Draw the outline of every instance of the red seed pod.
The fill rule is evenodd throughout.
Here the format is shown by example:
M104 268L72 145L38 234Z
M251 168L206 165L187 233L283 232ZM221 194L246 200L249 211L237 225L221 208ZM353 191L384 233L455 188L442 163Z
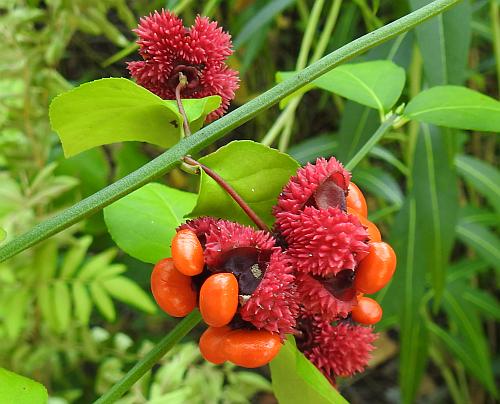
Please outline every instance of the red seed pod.
M171 258L167 258L158 262L153 269L151 276L151 287L152 293L158 305L168 314L175 317L183 317L190 313L196 306L196 293L191 284L191 278L177 271Z
M192 276L200 274L203 270L204 266L204 258L202 245L193 231L189 229L185 229L178 231L172 240L172 246L171 251L174 264L178 271L188 276Z
M349 207L348 206L347 211L348 213L354 215L358 218L362 225L366 227L369 238L370 243L375 242L380 242L381 240L381 234L378 228L374 223L370 221L365 217L360 214L356 211Z
M238 305L238 282L235 276L231 273L217 273L209 277L203 284L200 291L199 301L200 311L204 320L209 326L216 327L221 327L228 324L235 315Z
M352 319L357 322L361 324L368 325L372 325L377 323L381 320L383 312L382 308L375 300L368 297L360 296L357 300L357 305L352 310Z
M367 204L364 196L360 189L352 182L349 183L347 198L346 196L346 201L347 207L355 211L361 216L366 218L368 213Z
M232 331L224 336L222 346L226 359L237 365L248 368L254 368L266 365L277 355L282 345L279 336L263 330L245 330L241 329Z
M368 294L375 293L384 287L389 282L393 275L396 267L396 256L390 245L384 242L375 242L370 244L370 249L369 253L360 263L356 271L354 282L354 286L357 291Z
M222 348L222 342L225 335L231 331L230 327L225 326L223 327L209 327L202 335L199 342L199 348L202 355L206 360L212 363L216 364L220 364L226 361L227 359L224 352Z

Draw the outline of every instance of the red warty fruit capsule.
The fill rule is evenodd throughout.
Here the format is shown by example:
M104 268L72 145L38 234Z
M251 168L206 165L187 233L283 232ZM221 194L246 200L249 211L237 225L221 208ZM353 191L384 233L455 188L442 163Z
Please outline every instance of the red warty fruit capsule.
M384 287L389 282L393 275L396 267L396 256L390 245L384 242L375 242L370 244L369 254L361 261L356 271L354 282L354 286L357 291L368 294L375 293Z
M152 293L158 305L168 314L175 317L183 317L190 313L196 306L196 293L191 284L191 277L182 274L175 269L172 258L167 258L158 262L153 269L151 276L151 287Z
M203 248L195 233L191 230L187 229L179 230L172 240L172 246L171 251L174 264L177 270L185 275L190 276L198 275L203 271L204 263Z

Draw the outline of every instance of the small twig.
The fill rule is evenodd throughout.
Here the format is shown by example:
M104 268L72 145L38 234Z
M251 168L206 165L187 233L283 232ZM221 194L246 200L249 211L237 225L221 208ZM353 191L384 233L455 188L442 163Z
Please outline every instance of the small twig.
M186 155L183 159L184 162L192 166L199 166L209 176L227 192L244 211L252 221L256 224L258 228L265 231L270 232L270 230L263 220L253 211L250 207L238 194L226 181L215 172L209 168L190 157Z
M175 89L175 93L178 109L183 118L183 125L184 133L186 137L191 135L191 133L187 116L182 103L181 94L182 89L183 89L188 85L187 78L182 72L179 72L179 82Z

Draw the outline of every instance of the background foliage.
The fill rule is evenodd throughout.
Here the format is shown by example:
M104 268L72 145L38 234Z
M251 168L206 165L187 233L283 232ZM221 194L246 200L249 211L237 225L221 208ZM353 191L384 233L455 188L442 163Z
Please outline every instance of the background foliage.
M494 401L500 366L496 343L500 310L498 300L498 271L500 262L498 140L491 132L498 128L498 114L484 115L482 132L437 127L443 121L410 122L385 134L381 142L353 171L354 179L367 194L371 217L397 248L399 264L393 284L379 295L384 307L384 321L377 327L383 334L371 368L364 374L340 384L340 391L352 402L448 401L481 403ZM95 148L66 160L48 121L48 105L54 96L79 84L104 77L128 77L123 61L136 59L133 33L138 17L162 7L176 8L188 23L199 13L216 17L233 36L236 53L230 63L242 73L242 85L234 105L243 103L285 77L286 72L301 69L321 55L424 4L426 0L402 2L353 0L339 1L181 1L53 1L5 1L0 4L0 31L4 40L0 69L0 224L8 240L65 207L123 176L160 153L161 148L132 142ZM90 402L110 387L143 354L149 343L165 334L175 323L158 312L148 295L149 266L115 249L100 213L40 245L0 265L0 366L33 378L47 386L51 399L61 402ZM404 113L410 118L419 105L440 104L439 85L463 85L498 99L500 63L500 5L496 0L464 1L448 12L352 61L358 64L340 67L293 96L233 132L229 139L251 139L278 147L303 163L317 157L334 155L346 163L358 152L390 110L411 99ZM187 343L172 350L155 372L143 378L124 399L123 403L166 402L246 402L259 391L259 400L269 399L269 382L256 373L202 364L194 345ZM375 60L379 74L394 78L386 92L375 88L376 98L347 84L347 77L372 77L360 63ZM175 170L164 179L165 184L187 191L197 191L196 178ZM172 230L185 213L157 205L165 224L157 227L159 232ZM224 149L208 158L224 174ZM187 205L203 211L203 200L185 195ZM113 205L105 210L106 223L123 224L122 218L113 221ZM140 247L133 257L152 263L157 259L142 256ZM152 246L151 257L161 256L161 247ZM459 128L466 128L468 115L463 112ZM464 111L482 101L472 97ZM114 239L126 252L126 233L123 240ZM467 100L468 94L459 93L456 100Z

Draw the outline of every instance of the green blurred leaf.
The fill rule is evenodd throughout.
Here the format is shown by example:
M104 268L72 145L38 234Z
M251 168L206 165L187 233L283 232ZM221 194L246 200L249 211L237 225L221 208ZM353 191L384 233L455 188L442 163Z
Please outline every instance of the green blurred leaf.
M143 291L137 284L125 277L119 276L109 279L103 280L102 285L111 296L115 298L139 309L147 313L152 314L156 312L156 306L151 299L148 294Z
M113 239L120 248L128 254L144 262L155 263L161 259L170 256L170 243L176 228L183 220L185 214L191 210L195 204L196 195L155 183L151 183L135 191L114 203L104 209L104 215L107 227Z
M485 196L488 201L495 209L500 214L500 173L496 168L489 164L474 157L464 155L460 155L456 157L455 163L459 174L464 177L466 181L480 193Z
M66 331L68 329L71 317L71 299L68 285L62 280L58 280L54 283L53 296L52 294L53 302L53 306L55 310L56 320L57 318L58 329L61 333Z
M58 325L56 316L53 304L52 294L53 290L49 284L41 284L37 289L37 299L44 321L52 331L58 332Z
M83 325L88 325L90 316L92 309L92 302L89 295L88 291L84 284L78 281L74 281L72 285L73 299L75 310L75 315L79 322Z
M493 394L496 394L496 390L494 378L492 370L491 355L488 349L488 343L486 339L480 319L474 307L466 303L462 297L464 293L469 287L461 283L454 283L452 287L448 288L443 295L444 299L444 307L450 321L455 322L453 337L457 344L462 347L464 352L456 351L456 355L461 358L465 365L473 375L477 379ZM454 350L455 346L451 344L450 349Z
M329 157L335 154L336 149L338 146L338 142L333 134L322 134L305 140L290 147L288 153L301 164L305 164L309 162L315 161L317 157Z
M278 400L282 404L301 404L305 403L324 404L338 404L347 402L321 373L313 364L306 359L302 353L298 350L292 337L289 337L277 356L270 363L273 391Z
M381 297L385 315L390 317L398 313L401 327L400 380L404 402L412 402L422 377L427 357L427 331L420 311L423 304L426 287L426 278L430 276L438 302L444 287L449 256L454 238L454 229L457 212L457 189L453 163L447 152L453 138L442 132L438 128L422 125L418 135L413 159L414 163L411 179L413 185L400 211L395 219L391 235L392 243L397 255L398 265L394 278L389 288L382 292Z
M77 278L82 281L91 279L97 276L101 272L110 264L117 254L117 250L115 248L111 248L88 259L82 267L79 272Z
M479 289L472 288L468 288L464 292L462 296L463 299L473 305L476 309L480 311L488 318L492 318L500 322L500 303L490 294L486 292Z
M88 249L92 242L92 236L84 236L76 241L74 246L72 246L65 255L63 260L61 269L60 273L61 278L66 279L70 279L83 261Z
M467 88L458 86L437 86L421 92L409 102L404 111L403 115L409 119L432 124L453 128L483 131L500 132L500 102L490 97Z
M405 79L405 70L388 60L378 60L353 64L345 64L333 69L312 82L313 85L325 90L335 93L361 104L382 111L388 111L392 108L399 98L404 87ZM292 72L277 72L278 81L283 81L295 73ZM300 90L303 92L311 88L310 88Z
M110 322L114 321L116 317L116 313L114 305L109 295L100 283L95 281L90 284L90 290L92 298L98 309L105 318Z
M470 25L471 16L470 5L468 1L463 1L443 13L421 24L415 28L417 40L423 58L424 70L427 81L430 86L446 84L462 84L465 78L467 61L471 36ZM433 0L409 0L412 10L417 10Z
M7 236L7 234L5 230L0 227L0 242L2 242Z
M26 288L22 288L15 291L6 303L5 311L6 315L3 319L3 322L9 338L15 340L19 335L25 326L27 321L26 315L31 296L30 289Z
M353 180L362 190L367 189L373 194L396 206L401 206L403 203L403 195L399 185L393 177L387 172L381 169L374 167L369 168L356 168L353 173Z
M215 152L202 158L200 162L217 172L245 201L268 225L273 223L272 209L282 188L299 167L298 163L289 156L276 150L252 141L233 141ZM194 217L206 215L233 220L247 224L253 224L244 212L230 196L213 180L202 171L200 185L200 189L196 205L189 216Z
M123 78L107 78L84 84L55 98L51 103L49 113L53 129L57 132L61 140L65 156L69 157L96 146L123 141L143 141L165 147L169 147L178 142L182 134L182 119L173 100L164 100L131 81ZM219 96L212 96L202 99L189 99L182 101L193 130L197 130L201 126L206 115L218 107L221 100Z
M0 368L0 401L4 404L46 404L48 400L48 394L46 388L41 384L35 381L2 368Z
M35 251L34 262L37 268L38 275L40 282L45 282L50 280L54 277L57 267L57 243L53 240L48 240L43 243L37 247Z
M456 232L459 239L468 246L476 251L478 255L486 261L499 272L500 270L500 241L499 237L485 227L478 224L467 222L466 218L460 220L456 227Z

